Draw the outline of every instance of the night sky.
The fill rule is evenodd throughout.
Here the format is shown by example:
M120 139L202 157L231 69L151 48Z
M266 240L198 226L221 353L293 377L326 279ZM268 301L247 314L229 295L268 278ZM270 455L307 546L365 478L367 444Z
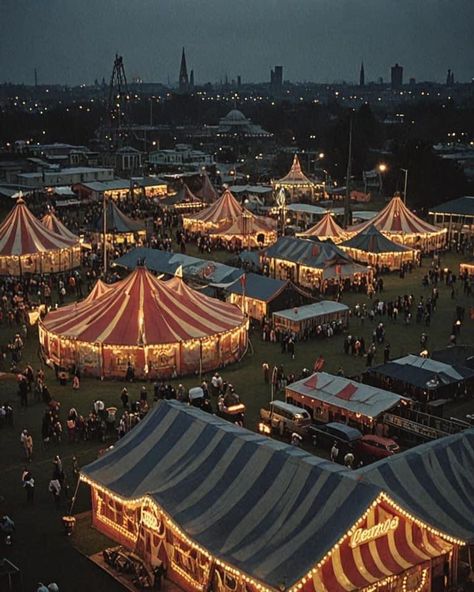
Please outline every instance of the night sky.
M90 83L105 76L108 82L115 52L123 54L128 79L138 76L147 81L176 82L178 75L181 47L186 47L189 69L194 68L196 83L214 82L228 75L230 80L240 74L243 81L267 81L272 65L284 65L284 79L295 81L309 80L317 82L356 81L361 60L365 63L366 81L389 78L389 67L396 62L403 64L405 81L411 76L419 80L445 80L447 68L453 68L457 81L469 81L474 75L474 0L0 0L0 81L33 83L35 66L38 70L39 83Z

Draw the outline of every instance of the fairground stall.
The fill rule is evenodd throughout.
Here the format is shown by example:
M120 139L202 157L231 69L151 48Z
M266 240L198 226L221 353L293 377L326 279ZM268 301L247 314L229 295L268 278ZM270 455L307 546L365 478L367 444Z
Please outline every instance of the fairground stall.
M29 211L21 195L15 205L0 227L0 274L19 276L26 273L53 273L66 271L80 266L81 260L81 247L78 237L68 238L54 232L45 226Z
M269 275L278 279L288 279L302 287L324 293L330 288L340 283L362 285L370 274L370 270L354 262L350 256L331 243L291 237L281 237L276 243L263 251L261 255L261 262L263 269L267 270Z
M474 263L461 263L459 269L459 273L461 277L470 277L470 278L474 277Z
M350 255L356 261L375 267L385 268L389 270L400 269L406 263L416 264L418 260L419 254L418 250L395 242L389 239L380 232L373 224L362 230L351 238L339 244L339 248Z
M158 279L142 267L138 267L126 279L96 291L96 296L49 312L39 324L39 337L44 356L58 366L65 368L78 368L83 375L124 378L130 364L137 378L164 378L198 372L205 372L238 360L244 355L247 347L247 320L237 306L211 298L191 289L179 277L167 282Z
M364 375L364 382L404 394L423 403L441 399L450 399L472 395L474 391L474 369L458 365L454 366L425 357L413 355L408 355L383 364L367 369Z
M216 229L223 224L231 223L243 213L244 209L232 194L230 190L226 190L217 201L210 206L196 213L183 215L183 226L185 230L192 232L204 232Z
M308 338L317 333L317 328L329 325L333 326L339 330L347 327L349 318L349 307L341 303L324 299L323 301L313 303L302 306L295 306L291 308L274 312L272 318L275 329L282 331L288 331L293 333L299 338Z
M305 408L315 420L325 422L339 421L343 423L347 423L365 431L373 429L378 422L382 422L384 413L397 407L409 404L409 399L389 391L363 384L347 378L330 374L325 372L317 372L308 377L286 386L285 397L287 402Z
M332 213L328 211L328 212L324 214L320 221L310 228L300 233L296 233L296 237L307 238L313 238L319 241L325 241L329 240L336 244L340 243L345 240L346 240L347 236L346 232L338 225Z
M474 497L468 493L473 489L466 476L474 472L474 429L392 456L366 468L351 470L311 455L303 450L238 427L222 419L176 401L161 401L123 438L97 460L83 468L79 479L90 486L92 497L92 521L96 529L137 553L151 567L162 566L168 578L187 592L353 592L434 592L454 589L458 582L458 556L461 546L474 539Z
M79 242L79 237L69 230L63 223L56 215L53 211L49 211L41 220L42 224L52 232L61 236L64 238L75 241L75 242Z
M423 220L410 211L399 196L395 195L391 200L377 215L370 220L347 228L347 233L353 236L368 228L371 225L375 226L382 234L392 241L404 245L421 250L423 252L430 252L438 250L445 246L447 238L447 229L436 227Z
M107 244L123 244L121 243L133 244L145 238L146 234L145 223L139 220L135 220L124 214L112 200L108 200L105 210L102 214L96 221L93 229L92 236L95 241L100 242L104 240L104 227L106 231L106 238Z
M250 318L260 321L266 318L270 318L273 312L289 306L301 306L315 300L310 294L296 286L287 280L279 280L253 273L246 273L230 285L224 288L227 301L237 305L248 314Z

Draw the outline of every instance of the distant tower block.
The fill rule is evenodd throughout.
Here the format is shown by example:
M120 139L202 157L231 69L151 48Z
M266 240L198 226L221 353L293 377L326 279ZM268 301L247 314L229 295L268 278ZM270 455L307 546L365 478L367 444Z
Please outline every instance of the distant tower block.
M183 46L180 68L179 77L179 91L183 93L188 92L189 88L189 81L187 69L185 50Z
M360 73L359 81L359 85L360 87L364 87L365 85L365 77L364 66L363 62L361 62Z
M190 74L190 78L189 83L190 90L193 90L194 88L194 70L191 70Z
M391 69L391 88L395 90L400 89L403 85L403 67L396 63Z
M283 85L283 66L275 66L271 71L270 83L272 92L278 93L281 92Z

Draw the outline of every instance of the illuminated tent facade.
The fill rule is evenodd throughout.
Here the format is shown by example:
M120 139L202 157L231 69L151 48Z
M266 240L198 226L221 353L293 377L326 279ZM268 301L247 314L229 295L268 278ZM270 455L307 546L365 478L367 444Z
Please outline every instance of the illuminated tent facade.
M336 222L332 213L328 211L315 225L305 231L300 233L296 233L296 237L307 238L314 238L320 241L330 240L336 244L346 240L347 235L343 229Z
M141 221L135 220L124 214L112 199L107 200L105 215L105 221L106 239L108 244L119 243L125 243L132 244L136 243L138 239L144 238L146 235L145 224ZM104 217L103 213L96 221L93 231L93 238L98 242L103 241L104 225Z
M230 190L226 190L218 200L210 206L195 214L183 216L183 226L185 230L196 232L201 231L217 230L221 225L231 223L243 214L244 209L232 194Z
M302 287L324 292L327 287L347 280L356 283L360 282L370 273L367 268L355 263L350 256L335 245L329 242L318 242L313 240L290 237L281 237L276 243L264 250L261 256L261 262L264 269L268 270L269 275L277 279L288 279Z
M384 236L397 243L418 249L424 252L431 252L440 249L446 244L447 230L438 228L421 219L408 209L400 197L396 195L392 199L375 217L368 221L352 226L347 229L348 234L353 236L368 228L370 225L374 225Z
M161 207L176 210L180 212L190 212L202 209L204 204L203 200L195 195L185 183L176 194L162 198L158 202Z
M233 243L237 243L243 248L259 247L260 248L274 243L277 239L276 222L272 219L256 215L245 209L239 213L237 217L228 222L224 222L215 229L209 230L209 237L218 238L225 242Z
M142 267L138 267L126 279L111 285L96 284L94 297L50 311L39 326L39 338L45 356L58 366L79 368L84 375L124 378L129 362L135 370L135 376L142 378L162 378L210 370L240 359L247 349L247 322L242 313L236 306L206 296L189 288L180 278L164 283Z
M427 592L444 588L441 584L455 585L459 546L474 539L474 498L468 477L474 470L474 429L396 455L368 467L352 471L291 446L244 429L222 419L176 401L161 401L136 427L97 460L82 469L80 479L91 486L94 527L139 554L151 568L162 562L169 578L188 592L210 590L217 592L344 592L376 590L383 592Z
M283 188L288 192L291 198L291 201L295 201L299 197L305 195L310 195L313 199L316 184L312 181L304 174L297 154L295 154L292 165L289 172L281 179L272 181L272 186L275 192L276 192Z
M81 265L81 246L77 237L67 238L49 229L30 212L20 195L15 206L0 227L0 274L19 276L25 273L53 273L66 271Z
M406 263L416 263L418 259L418 250L395 242L384 236L372 223L368 227L362 230L351 238L340 244L339 248L350 255L354 260L374 267L376 266L386 268L390 270L399 269Z

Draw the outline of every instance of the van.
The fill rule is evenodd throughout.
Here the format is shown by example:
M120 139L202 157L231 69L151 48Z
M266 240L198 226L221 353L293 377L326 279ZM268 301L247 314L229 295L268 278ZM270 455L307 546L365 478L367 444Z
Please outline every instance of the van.
M267 408L260 408L260 414L261 422L259 425L259 431L266 433L270 433L272 429L276 429L281 436L287 433L295 432L302 435L306 434L307 429L311 424L311 418L308 412L300 407L281 401L272 401Z

